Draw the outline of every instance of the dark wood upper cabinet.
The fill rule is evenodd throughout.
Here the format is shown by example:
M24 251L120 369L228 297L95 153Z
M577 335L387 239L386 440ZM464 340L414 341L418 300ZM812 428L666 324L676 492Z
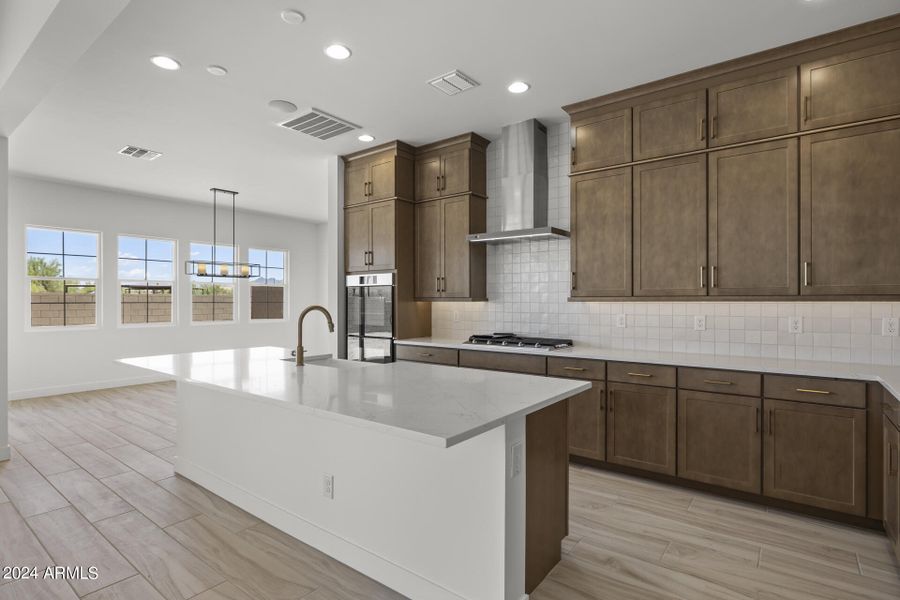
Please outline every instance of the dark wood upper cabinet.
M695 391L679 390L678 395L678 473L680 477L757 494L761 492L761 400L757 398Z
M632 158L632 123L631 108L612 111L595 111L582 115L572 121L570 133L572 142L571 159L571 168L572 172L630 162Z
M595 381L590 389L568 399L568 440L569 454L603 461L605 457L606 431L606 410L605 403L606 391L603 382Z
M396 198L412 201L414 196L413 180L414 160L414 148L401 142L391 142L378 147L343 157L345 166L344 206L351 206L369 202Z
M368 271L369 257L368 253L371 245L371 212L370 207L366 205L345 209L344 213L345 269L348 273Z
M900 113L900 41L885 44L846 53L801 65L801 129L809 129L881 117Z
M769 399L764 400L764 472L763 495L863 517L866 513L866 410Z
M798 124L797 109L798 87L796 66L778 71L721 84L709 88L709 138L710 146L718 146L790 133L797 131Z
M481 244L470 244L466 239L469 234L484 232L486 225L486 199L472 194L438 199L416 204L416 294L418 299L463 299L486 300L486 247Z
M710 274L709 295L741 296L767 295L796 295L798 291L798 196L797 187L798 169L797 140L790 139L710 152L708 182L709 208L708 229Z
M884 454L883 461L883 523L885 531L894 548L895 553L900 559L900 431L888 419L884 419L883 426L883 450Z
M693 296L706 295L707 275L706 270L707 238L706 193L706 155L698 155L634 166L634 296Z
M640 160L703 149L707 146L706 133L706 89L702 88L695 91L634 106L633 123L633 146L634 160Z
M900 228L900 170L897 165L900 154L900 122L893 121L814 134L801 138L800 151L801 295L900 295L900 244L897 239Z
M487 190L486 177L486 149L489 141L473 133L469 133L419 147L416 151L415 200L420 201L462 194L470 194L486 197Z
M345 268L348 273L359 272L394 270L397 265L398 243L403 243L411 234L413 204L395 200L391 200L346 208L344 214Z
M410 231L397 231L395 214L396 206L395 200L382 203L374 204L370 207L371 233L371 245L369 265L369 271L389 270L394 268L396 263L396 235L411 235Z
M626 466L671 475L676 474L676 391L670 388L618 383L608 383L607 389L607 461Z
M631 168L626 168L573 177L570 184L571 196L571 235L572 297L630 296L632 291L632 179Z

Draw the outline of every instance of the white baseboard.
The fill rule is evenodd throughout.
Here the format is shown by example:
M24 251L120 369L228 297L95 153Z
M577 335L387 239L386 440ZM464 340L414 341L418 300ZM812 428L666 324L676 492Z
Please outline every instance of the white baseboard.
M14 401L73 393L143 384L155 383L172 380L171 378L160 375L147 375L145 376L71 384L21 390L10 390L8 396L10 401Z
M11 455L10 447L8 445L4 447L0 447L0 461L5 461L10 459Z
M300 516L179 457L176 464L176 473L209 490L280 530L410 598L436 600L465 600L464 598L425 578L373 553L369 550L316 525Z

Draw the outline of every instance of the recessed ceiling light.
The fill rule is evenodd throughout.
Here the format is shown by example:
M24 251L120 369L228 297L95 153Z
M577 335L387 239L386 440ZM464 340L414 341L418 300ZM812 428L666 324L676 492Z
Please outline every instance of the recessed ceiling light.
M305 16L300 12L296 10L292 9L285 9L280 13L281 19L285 22L289 24L299 24L304 22Z
M368 134L363 134L359 136L358 135L358 140L364 142L371 142L375 139L372 135Z
M508 86L508 91L512 93L517 94L523 93L530 89L530 85L522 81L515 81Z
M227 76L228 72L227 68L219 65L210 65L205 68L209 74L216 76Z
M151 57L150 59L153 64L158 67L165 70L177 70L181 68L180 63L176 60L170 57L161 55Z
M331 58L338 60L344 60L350 57L351 53L350 49L340 44L334 44L329 46L324 50L325 54Z
M294 103L284 100L271 100L268 104L269 108L278 112L287 114L288 113L292 113L296 111L298 107Z

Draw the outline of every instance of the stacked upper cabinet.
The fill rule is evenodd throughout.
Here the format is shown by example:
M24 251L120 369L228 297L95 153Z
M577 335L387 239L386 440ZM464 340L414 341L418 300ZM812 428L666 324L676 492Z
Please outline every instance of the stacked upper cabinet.
M643 297L798 299L900 296L900 195L900 21L898 16L855 33L842 32L710 68L565 107L570 116L570 176L572 299Z

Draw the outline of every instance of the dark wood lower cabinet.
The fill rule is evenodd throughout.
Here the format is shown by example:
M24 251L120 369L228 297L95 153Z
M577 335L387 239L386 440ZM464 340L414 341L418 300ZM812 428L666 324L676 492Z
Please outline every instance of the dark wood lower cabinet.
M790 401L773 400L766 398L764 402L764 465L763 492L766 496L859 516L866 515L866 410Z
M886 418L883 427L884 454L883 469L883 489L884 509L883 524L887 535L899 560L900 560L900 431Z
M674 389L634 384L608 383L607 412L607 461L616 464L671 475L676 474L676 393Z
M761 493L761 400L757 398L695 391L679 390L678 395L678 475L684 478L752 493Z
M568 399L568 440L569 454L597 460L604 460L605 456L606 430L606 410L605 403L606 391L603 382L593 381L592 388Z

